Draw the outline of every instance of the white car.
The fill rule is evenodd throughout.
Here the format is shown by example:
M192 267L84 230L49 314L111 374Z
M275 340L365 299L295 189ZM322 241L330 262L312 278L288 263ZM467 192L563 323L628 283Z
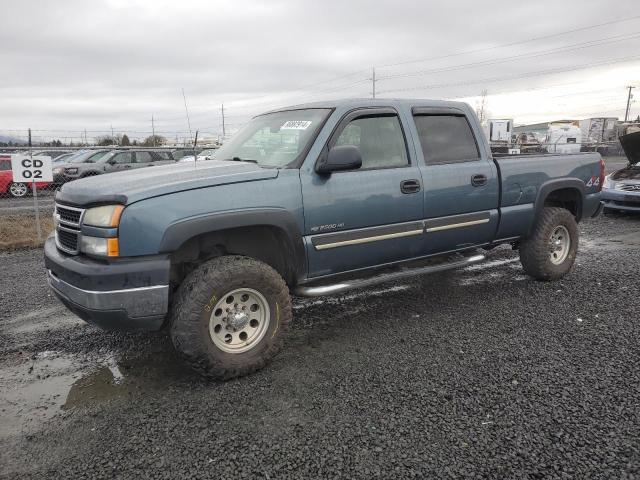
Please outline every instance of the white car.
M188 162L199 161L212 160L217 149L208 149L204 150L197 155L197 158L192 155L182 157L178 162Z

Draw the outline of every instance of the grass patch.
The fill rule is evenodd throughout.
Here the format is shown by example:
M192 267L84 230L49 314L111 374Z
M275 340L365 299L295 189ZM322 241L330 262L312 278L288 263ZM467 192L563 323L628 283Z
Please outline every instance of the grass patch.
M46 214L40 215L40 221L42 238L38 241L35 215L0 215L0 250L8 250L29 247L37 247L42 246L49 233L53 231L53 220L51 216Z

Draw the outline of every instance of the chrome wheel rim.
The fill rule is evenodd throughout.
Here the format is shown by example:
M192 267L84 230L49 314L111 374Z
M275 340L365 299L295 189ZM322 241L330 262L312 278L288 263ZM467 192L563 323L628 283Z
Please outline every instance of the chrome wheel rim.
M240 288L231 291L221 297L212 310L209 323L209 333L214 344L223 351L229 353L243 353L255 347L267 332L270 320L270 314L268 302L262 294L254 289Z
M571 242L569 232L565 226L560 225L555 228L552 233L549 240L550 260L552 264L557 265L562 264L566 259L569 253Z
M13 196L17 197L21 197L26 195L27 191L27 188L25 184L21 183L12 183L10 187L10 192Z

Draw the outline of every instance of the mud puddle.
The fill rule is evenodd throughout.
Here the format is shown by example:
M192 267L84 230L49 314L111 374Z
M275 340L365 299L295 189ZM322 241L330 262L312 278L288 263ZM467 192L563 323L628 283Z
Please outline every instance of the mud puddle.
M27 435L38 430L44 422L57 415L63 415L75 409L94 406L118 398L164 387L172 381L192 374L177 358L167 339L163 337L154 338L139 349L126 351L110 348L102 348L84 353L65 351L67 333L87 327L82 320L70 314L61 305L48 308L35 310L1 320L0 325L4 352L0 359L0 439L22 434ZM53 343L55 350L42 350L37 347L43 338L60 340ZM103 332L92 332L88 335L109 335Z
M118 398L139 395L149 391L165 388L167 384L194 375L176 357L172 350L134 355L113 354L96 358L69 354L62 352L47 351L34 354L20 352L5 358L0 366L0 410L3 420L0 430L0 439L20 434L25 435L36 432L46 420L76 409L95 406Z

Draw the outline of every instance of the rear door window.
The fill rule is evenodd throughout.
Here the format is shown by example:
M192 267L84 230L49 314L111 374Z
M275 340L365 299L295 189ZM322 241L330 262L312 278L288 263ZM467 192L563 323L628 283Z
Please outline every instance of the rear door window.
M150 152L140 151L136 152L135 151L136 163L148 163L153 162L154 159L152 157Z
M414 118L425 160L427 165L438 164L444 164L476 161L480 159L479 149L469 123L463 115L415 115Z
M122 152L117 154L113 157L113 161L117 164L126 164L133 163L132 153L130 152Z

